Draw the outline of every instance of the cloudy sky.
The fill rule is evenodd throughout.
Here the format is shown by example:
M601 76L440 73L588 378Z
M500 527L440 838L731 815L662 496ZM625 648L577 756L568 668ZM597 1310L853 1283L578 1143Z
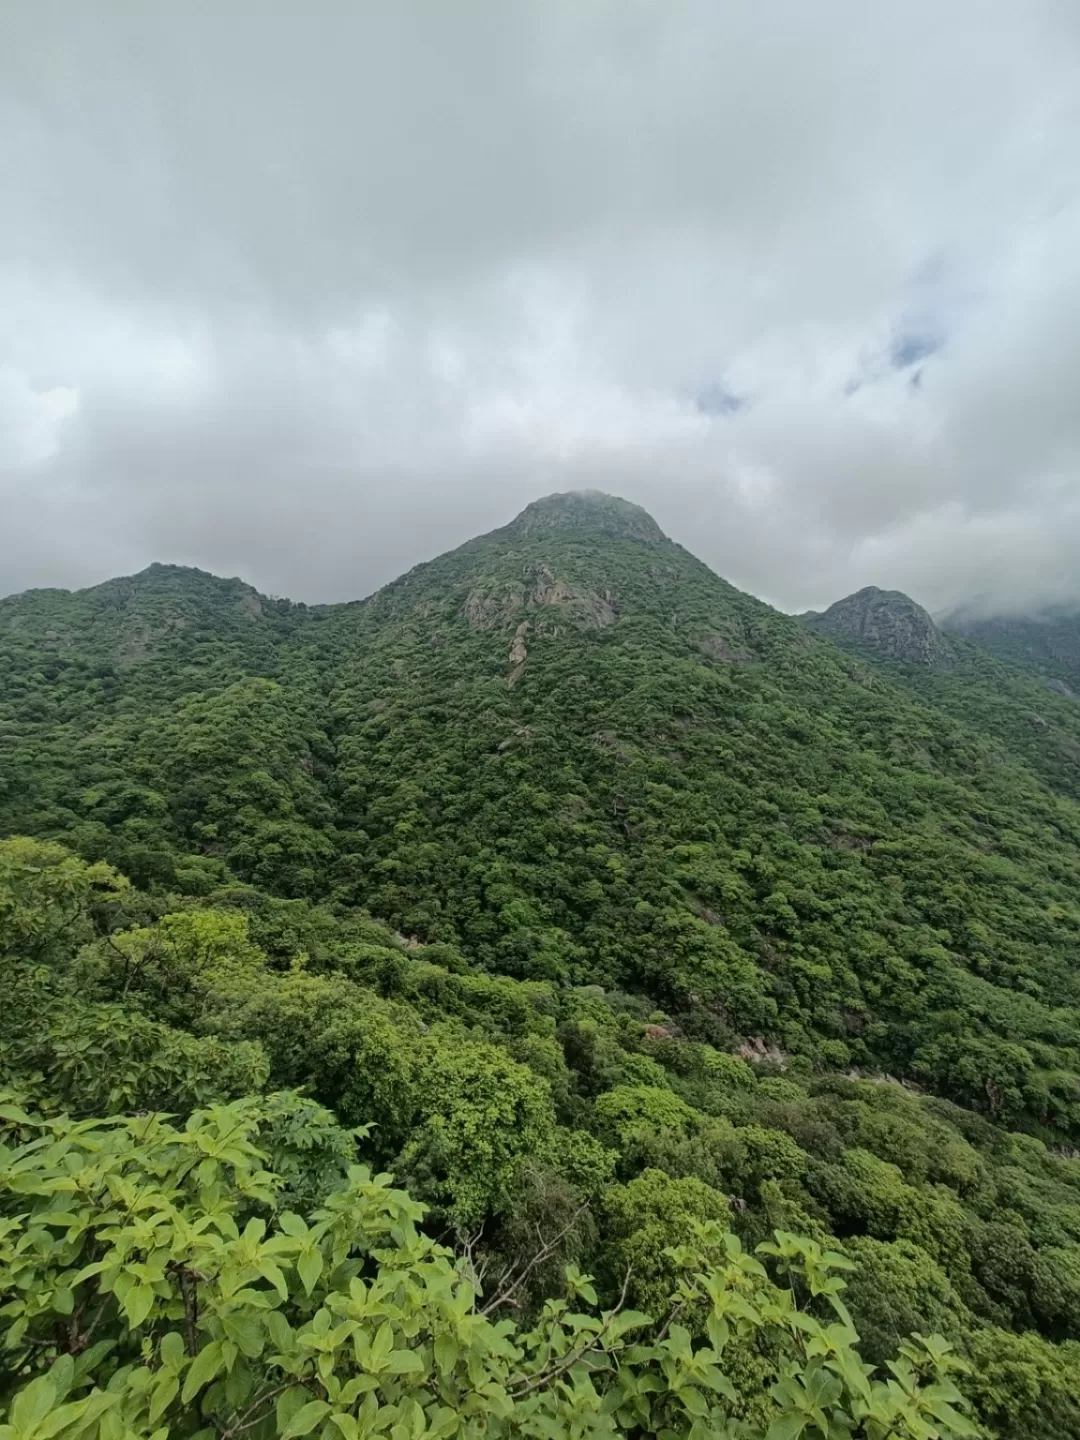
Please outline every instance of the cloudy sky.
M665 529L734 582L790 609L821 605L867 582L907 589L935 609L977 599L1011 608L1080 597L1080 11L1075 0L493 0L303 0L23 0L0 18L0 593L40 584L83 585L163 559L242 575L266 591L314 601L356 597L552 491L594 485L645 504Z

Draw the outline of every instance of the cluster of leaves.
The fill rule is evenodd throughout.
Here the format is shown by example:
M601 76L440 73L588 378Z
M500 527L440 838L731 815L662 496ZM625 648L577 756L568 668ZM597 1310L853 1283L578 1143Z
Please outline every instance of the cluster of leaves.
M1043 1370L1080 1379L1080 1293L1080 1165L958 1108L887 1083L812 1075L805 1065L747 1061L681 1035L670 1019L625 997L477 973L447 947L410 947L368 918L338 919L301 901L277 901L235 886L211 906L196 901L144 924L147 903L107 867L78 861L60 847L24 840L0 842L0 946L14 1004L0 1013L0 1063L13 1084L87 1122L109 1110L188 1112L265 1085L307 1088L310 1100L275 1092L259 1105L259 1132L290 1205L310 1212L344 1179L356 1153L345 1127L363 1127L365 1154L394 1170L429 1207L429 1233L456 1237L473 1275L520 1314L537 1315L568 1264L593 1271L604 1304L624 1299L661 1316L681 1273L672 1249L693 1243L702 1223L730 1228L751 1251L781 1227L850 1257L848 1299L867 1362L886 1365L913 1332L941 1334L973 1355L972 1396L989 1417L1001 1410L1001 1395L1024 1396L1021 1428L996 1432L1028 1439L1054 1417L1059 1435L1080 1434L1080 1418L1056 1391L1030 1378ZM735 1376L743 1399L763 1391L759 1367L750 1363Z
M382 1176L357 1165L308 1217L279 1206L281 1182L256 1140L268 1117L255 1099L194 1112L182 1129L158 1115L113 1121L42 1118L8 1095L0 1101L0 1120L11 1141L0 1150L0 1289L5 1380L0 1385L3 1440L240 1435L356 1440L363 1435L572 1437L641 1434L696 1440L725 1435L790 1440L859 1435L872 1440L955 1440L976 1434L951 1375L965 1369L940 1338L913 1338L879 1380L861 1359L835 1270L848 1262L785 1233L763 1248L807 1291L808 1303L770 1281L763 1264L720 1227L700 1227L694 1244L670 1252L680 1280L659 1323L620 1304L598 1313L590 1276L568 1271L569 1298L550 1298L531 1327L493 1317L465 1264L420 1231L422 1208ZM726 1370L738 1355L756 1357L765 1384L750 1413Z

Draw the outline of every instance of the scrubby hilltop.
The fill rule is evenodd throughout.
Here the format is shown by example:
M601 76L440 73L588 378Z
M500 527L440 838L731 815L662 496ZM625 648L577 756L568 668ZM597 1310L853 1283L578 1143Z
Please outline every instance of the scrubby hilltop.
M203 1086L305 1086L348 1124L376 1121L368 1147L459 1229L505 1257L578 1213L566 1243L611 1286L631 1256L641 1305L664 1291L664 1249L694 1218L725 1217L755 1242L777 1224L841 1242L856 1265L849 1294L872 1359L883 1359L909 1328L940 1329L966 1344L979 1367L978 1401L1001 1435L1080 1434L1068 1394L1080 1313L1080 1049L1080 816L1065 757L1008 741L1010 724L984 724L985 697L954 704L974 647L903 619L919 653L876 656L865 628L851 651L725 583L627 502L589 492L540 500L507 526L413 570L362 603L311 608L265 599L238 583L163 566L85 593L37 592L0 602L0 832L60 841L85 862L107 861L137 887L89 914L78 955L58 936L39 1009L116 1005L163 1029L138 1043L171 1047ZM64 1065L33 1049L25 1058L67 1098Z

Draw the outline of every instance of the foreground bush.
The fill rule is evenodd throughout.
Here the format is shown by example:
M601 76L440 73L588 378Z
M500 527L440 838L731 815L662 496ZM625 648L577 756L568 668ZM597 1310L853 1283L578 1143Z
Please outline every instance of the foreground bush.
M519 1279L508 1275L483 1295L468 1267L417 1229L423 1209L383 1176L356 1166L307 1218L276 1206L283 1185L259 1139L269 1133L265 1101L250 1099L195 1112L181 1130L160 1114L114 1120L43 1118L9 1095L0 1108L6 1143L0 1152L1 1440L193 1436L339 1440L467 1436L759 1436L772 1440L942 1440L975 1434L950 1375L962 1367L940 1339L914 1337L880 1379L861 1361L837 1274L842 1258L784 1233L762 1248L781 1283L719 1225L699 1226L695 1244L670 1252L680 1279L665 1314L653 1318L618 1306L599 1314L589 1277L569 1269L566 1298L550 1299L532 1324L509 1319Z

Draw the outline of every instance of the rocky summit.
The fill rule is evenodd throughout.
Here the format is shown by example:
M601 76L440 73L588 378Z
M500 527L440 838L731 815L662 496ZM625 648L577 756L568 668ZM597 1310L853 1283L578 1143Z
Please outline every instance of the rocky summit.
M806 615L807 622L817 631L839 641L850 641L867 647L892 660L934 668L948 668L955 660L953 648L924 608L903 593L869 586L836 602L823 613Z

